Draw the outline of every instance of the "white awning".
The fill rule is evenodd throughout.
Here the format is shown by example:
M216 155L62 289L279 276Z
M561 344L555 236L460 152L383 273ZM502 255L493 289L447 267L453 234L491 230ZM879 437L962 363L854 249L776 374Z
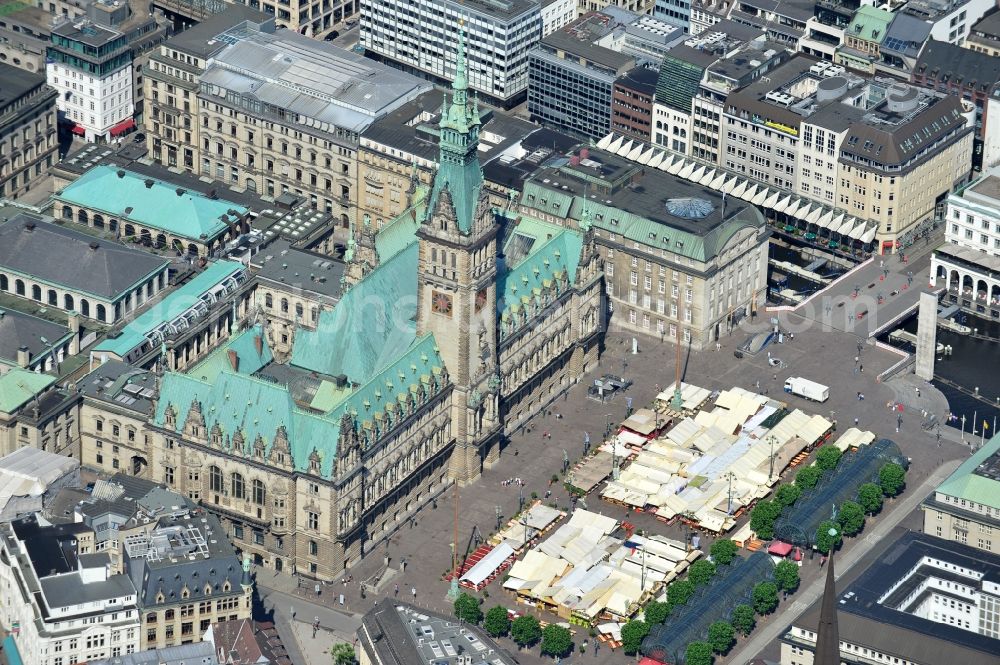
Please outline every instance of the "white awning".
M636 143L634 147L631 151L627 153L626 158L632 161L637 161L641 154L643 150L644 144L640 143Z
M781 212L786 212L791 201L791 195L786 195L781 199L773 205L774 210Z
M862 234L861 241L866 244L872 242L876 234L878 229L878 225L872 225Z
M616 153L621 146L624 139L625 138L621 136L617 136L611 143L606 146L606 150L612 153Z
M800 219L804 219L810 207L810 203L800 198L797 201L797 208L794 213L789 213Z
M852 238L856 240L860 239L865 227L866 223L864 220L857 220L856 218L852 218L855 224L853 228L847 234Z
M774 209L777 203L781 196L781 192L776 190L771 192L767 198L763 203L763 206L767 208Z
M705 171L705 165L698 165L692 172L688 177L691 181L696 182L700 182L700 180L703 176Z
M758 188L756 184L751 184L746 190L740 197L744 200L749 201L757 194Z
M769 188L765 187L761 187L759 192L750 200L753 205L759 206L767 199L770 193Z
M700 185L708 186L716 177L716 170L713 168L708 168L703 176L699 180Z
M696 163L685 160L685 164L678 174L679 177L687 179L690 177L695 168Z
M813 224L817 224L820 217L822 213L822 208L817 205L805 218L808 223Z
M817 223L822 228L830 229L832 227L830 225L832 221L834 216L834 212L832 210L828 210L825 214L821 216Z
M669 172L669 168L671 167L675 160L675 156L669 153L665 153L664 158L661 163L658 167L661 170Z
M737 197L741 197L746 190L748 185L749 185L748 181L741 180L737 186L732 189L731 195Z
M647 165L651 168L658 168L661 163L666 155L663 151L657 151L649 161Z
M610 145L615 136L613 132L607 135L599 140L596 147L605 151Z
M669 174L675 175L679 174L681 170L687 166L686 160L679 156L670 167L668 170Z
M831 223L830 227L832 231L842 234L846 231L845 227L847 223L846 213L840 213Z
M717 190L721 190L722 185L726 180L729 174L723 173L719 173L714 177L709 186L713 189Z
M514 554L514 550L505 541L496 546L461 577L461 581L466 581L477 587L484 582L510 557Z
M655 151L653 147L650 147L638 157L636 161L643 165L648 165L649 161L653 156Z

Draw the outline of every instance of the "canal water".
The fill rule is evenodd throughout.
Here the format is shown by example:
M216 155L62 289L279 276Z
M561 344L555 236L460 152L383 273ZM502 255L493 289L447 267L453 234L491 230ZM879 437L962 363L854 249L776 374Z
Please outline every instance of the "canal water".
M800 295L808 295L826 286L796 274L785 274L782 269L771 264L768 273L768 283L770 288L769 301L775 303L780 302L777 293L783 289L790 289ZM814 257L802 257L800 249L771 243L769 249L769 257L771 261L785 261L804 268L814 261ZM827 263L814 272L824 276L836 277L845 272L845 268Z
M995 434L994 421L1000 426L1000 342L984 340L956 333L939 327L937 331L937 342L952 347L952 355L939 357L935 364L935 376L946 381L936 380L932 382L946 397L953 415L966 417L965 430L968 434L972 430L972 423L975 416L977 434L982 432L983 421L987 422L986 438ZM981 334L1000 340L1000 322L980 318L973 315L958 313L959 322L977 330ZM915 313L900 326L911 333L916 333L917 319ZM913 347L904 343L889 342L886 334L880 340L913 352ZM950 425L961 429L961 421L953 421ZM968 394L978 388L979 397ZM951 383L961 386L965 391L955 388Z

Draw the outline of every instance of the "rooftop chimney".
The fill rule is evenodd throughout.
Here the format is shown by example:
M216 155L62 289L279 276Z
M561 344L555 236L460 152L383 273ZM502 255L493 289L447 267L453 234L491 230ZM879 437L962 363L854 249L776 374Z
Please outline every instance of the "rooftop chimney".
M256 335L254 338L255 347L259 357L262 355L263 341L262 335Z
M238 371L239 361L239 357L236 351L232 349L229 349L227 354L229 359L230 364L234 371Z
M17 352L17 358L18 366L22 368L27 368L29 364L30 360L30 354L29 350L27 346L20 346Z
M126 173L124 170L119 169L116 173L117 177L121 179L122 177L123 179Z
M27 232L31 232L36 228L36 224L33 222L29 222L24 225L24 227Z
M150 179L145 179L144 184L147 189L151 189L152 188L154 184L154 180Z
M100 246L98 242L94 241L93 241L89 243L89 245L90 249L96 251L99 247Z

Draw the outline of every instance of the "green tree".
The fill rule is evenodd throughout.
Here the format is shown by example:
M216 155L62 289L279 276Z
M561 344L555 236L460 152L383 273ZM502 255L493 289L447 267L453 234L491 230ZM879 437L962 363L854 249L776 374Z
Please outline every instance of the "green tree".
M331 655L333 656L334 665L355 665L356 660L354 647L350 644L346 643L339 643L334 645L331 651Z
M712 665L714 659L711 645L707 642L693 642L687 645L685 653L685 661L686 665Z
M669 604L665 602L650 601L644 609L644 614L645 622L651 625L660 624L664 622L670 613L671 609Z
M650 631L650 627L648 623L640 620L633 620L624 624L621 629L623 648L626 654L633 655L639 651L642 641Z
M520 647L530 646L538 642L542 635L542 631L538 619L531 615L522 615L514 620L511 625L511 636L515 642Z
M905 471L901 465L891 462L884 465L879 472L879 484L885 496L893 497L899 494L903 489L905 485Z
M688 579L697 586L708 584L715 573L715 565L707 560L703 559L692 563L689 569Z
M771 501L761 501L751 510L750 526L760 539L765 540L770 540L774 534L774 523L781 512L781 506L775 502Z
M729 622L723 621L716 621L710 625L708 632L708 641L715 653L722 654L726 654L735 642L735 632L733 627Z
M863 529L865 521L865 512L863 508L859 503L852 501L845 501L840 507L837 516L837 521L841 527L844 535L851 536L855 535Z
M721 565L727 565L731 563L736 556L739 548L731 539L719 539L712 543L710 550L711 556L715 563Z
M795 484L803 490L810 489L816 486L823 474L823 470L817 466L807 466L800 470L796 475L795 480Z
M842 535L841 528L837 523L832 520L825 520L819 526L816 533L815 542L816 549L825 554L827 554L832 550L837 548L842 541ZM830 535L832 530L835 535Z
M686 604L693 594L695 590L695 586L690 580L676 580L667 587L667 596L668 602L672 607Z
M754 610L751 606L744 604L739 604L733 610L731 616L731 621L735 629L745 636L749 635L754 630L756 623L756 619Z
M783 560L776 565L774 571L774 581L781 590L787 592L793 592L798 588L800 580L799 575L799 567L795 562L788 560Z
M562 657L568 655L573 646L571 630L557 624L549 624L542 632L541 654L546 655L550 655L554 657Z
M509 633L511 624L508 612L506 608L498 605L493 607L486 613L483 625L488 634L494 637L501 637L505 636Z
M778 589L775 583L769 582L760 582L753 587L752 596L754 608L757 614L764 615L771 613L778 606Z
M863 483L858 490L858 501L867 514L875 515L881 510L883 498L882 490L880 486L874 483Z
M775 499L781 506L790 506L794 504L802 494L802 488L793 484L782 484L775 493Z
M833 444L821 446L817 452L816 461L816 465L821 469L825 471L834 469L840 461L843 452Z
M453 608L455 616L467 623L477 625L483 620L483 614L478 599L463 591L454 601Z

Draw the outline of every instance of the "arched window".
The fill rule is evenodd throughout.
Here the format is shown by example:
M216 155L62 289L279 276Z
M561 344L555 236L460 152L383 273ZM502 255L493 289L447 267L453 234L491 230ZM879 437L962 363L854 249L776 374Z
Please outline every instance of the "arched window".
M289 309L289 302L286 298L282 298L280 302L280 308L282 313L288 313Z
M198 254L198 246L193 243L189 243L188 246L188 254L192 256L197 256Z
M64 296L64 308L68 311L73 311L75 308L75 302L74 298L71 294L67 293Z
M231 494L234 498L238 498L242 499L245 498L245 486L243 476L238 473L231 473Z
M221 470L215 466L211 466L209 472L210 490L214 492L223 492L223 475Z
M5 291L9 290L9 284L7 275L0 274L0 290Z
M69 206L64 206L62 212L62 217L68 220L72 220L73 216L73 209Z
M273 308L273 298L272 294L266 292L265 297L265 305L268 309Z
M102 304L98 304L96 307L96 318L101 321L106 321L106 307Z
M252 484L252 498L254 503L261 506L265 505L266 497L266 489L264 484L260 479L255 479Z
M297 303L295 306L295 313L297 319L301 319L304 314L304 309L302 303Z
M25 296L25 285L23 281L18 278L15 282L15 293L18 295Z
M47 292L47 300L48 304L54 307L58 307L58 295L56 291L50 288Z
M42 291L40 287L36 284L37 285L32 285L31 292L31 296L33 300L40 301L42 300Z
M90 317L90 306L89 301L85 299L81 299L80 304L80 312L82 316L86 317Z
M77 218L78 222L82 224L88 224L89 220L89 216L86 210L82 209L78 210Z

